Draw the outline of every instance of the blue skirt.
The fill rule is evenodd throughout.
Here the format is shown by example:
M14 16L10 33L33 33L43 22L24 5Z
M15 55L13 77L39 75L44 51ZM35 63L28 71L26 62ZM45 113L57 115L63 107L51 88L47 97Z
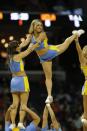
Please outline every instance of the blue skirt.
M15 76L17 77L13 77L11 80L11 84L10 89L11 87L11 92L29 92L30 91L29 84L27 76Z
M57 56L58 56L58 51L56 50L50 50L50 49L43 55L39 56L40 62L41 63L52 60L54 58Z

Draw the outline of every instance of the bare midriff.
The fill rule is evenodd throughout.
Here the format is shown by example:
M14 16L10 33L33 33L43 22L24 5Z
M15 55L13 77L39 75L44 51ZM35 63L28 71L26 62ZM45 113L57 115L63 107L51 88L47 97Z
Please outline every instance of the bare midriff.
M23 71L19 71L21 72L13 72L12 75L13 77L18 76L26 76L26 73Z
M48 48L44 48L35 52L40 56L45 54L48 50Z

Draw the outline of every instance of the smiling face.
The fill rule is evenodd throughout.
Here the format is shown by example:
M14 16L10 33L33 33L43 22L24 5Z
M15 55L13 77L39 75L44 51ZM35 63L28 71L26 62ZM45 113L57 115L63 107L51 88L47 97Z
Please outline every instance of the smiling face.
M38 33L42 32L43 31L43 27L42 23L38 21L38 22L34 24L34 31Z
M87 44L85 47L84 45L82 52L84 57L87 59Z

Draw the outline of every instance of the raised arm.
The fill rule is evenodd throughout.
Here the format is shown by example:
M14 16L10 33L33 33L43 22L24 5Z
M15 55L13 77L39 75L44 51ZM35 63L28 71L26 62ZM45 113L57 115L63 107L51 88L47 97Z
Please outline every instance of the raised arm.
M77 52L78 52L79 60L81 64L83 59L82 56L82 52L81 45L80 47L78 36L75 40Z
M46 106L50 115L51 119L52 122L56 129L59 129L60 125L56 118L54 113L50 105L51 104L46 104Z
M17 59L15 60L18 61L23 58L24 58L28 55L35 50L35 47L36 49L39 45L37 42L36 44L31 46L29 45L27 49L25 51L21 52L13 57L15 58L13 59ZM31 44L32 44L32 43L31 42Z
M49 112L52 122L55 122L53 121L57 122L55 115L50 105L51 104L46 104L46 106Z
M46 106L45 107L43 113L43 119L42 124L42 128L46 128L48 124L48 110Z
M25 107L22 108L24 109L21 109L28 113L31 117L33 121L32 122L37 126L38 125L40 121L40 117L33 111L25 106Z
M32 36L33 35L29 34L25 37L27 37L20 45L20 49L27 46L30 42L32 37Z

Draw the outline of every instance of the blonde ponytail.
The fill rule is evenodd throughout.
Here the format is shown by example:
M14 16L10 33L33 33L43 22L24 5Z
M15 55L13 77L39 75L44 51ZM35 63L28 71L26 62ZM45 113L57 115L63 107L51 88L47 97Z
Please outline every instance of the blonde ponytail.
M34 25L38 23L38 22L42 23L41 20L37 19L34 19L31 23L29 30L29 34L33 34L34 32Z

